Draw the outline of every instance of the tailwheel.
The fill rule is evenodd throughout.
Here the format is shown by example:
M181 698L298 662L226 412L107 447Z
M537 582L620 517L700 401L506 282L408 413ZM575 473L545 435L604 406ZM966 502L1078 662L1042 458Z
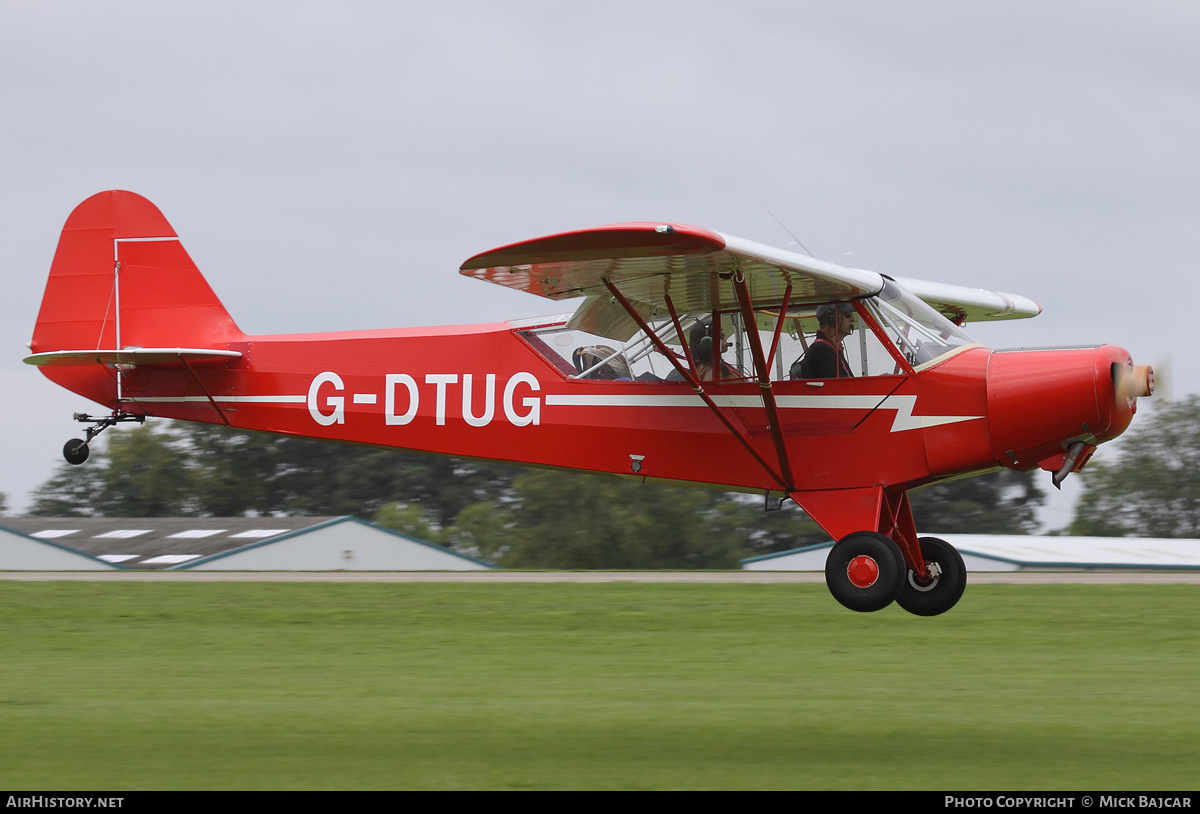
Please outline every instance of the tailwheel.
M907 570L899 547L887 536L874 532L851 533L834 545L826 561L825 572L828 588L836 600L849 609L861 612L877 611L892 603L904 588Z
M958 602L965 590L967 574L963 558L955 548L943 540L932 537L923 537L919 539L922 557L931 578L924 580L919 579L913 571L907 569L903 587L896 601L905 610L916 615L933 616L946 612Z
M119 423L133 422L140 424L145 422L146 415L115 411L109 416L102 416L96 417L81 413L75 413L73 417L75 421L93 425L86 429L86 439L72 439L63 446L63 454L66 461L73 465L80 465L87 460L90 454L89 444L92 440L106 429Z

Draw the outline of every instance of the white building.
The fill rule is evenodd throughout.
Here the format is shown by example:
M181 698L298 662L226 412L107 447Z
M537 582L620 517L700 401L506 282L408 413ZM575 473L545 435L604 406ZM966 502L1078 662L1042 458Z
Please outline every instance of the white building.
M40 539L10 528L0 525L0 571L108 571L117 570L116 566L97 558L58 544L51 539ZM8 522L6 517L1 522Z
M1102 537L975 535L962 534L935 534L958 549L964 560L968 572L1033 570L1200 570L1200 540ZM833 543L831 542L743 560L742 566L744 570L822 571Z

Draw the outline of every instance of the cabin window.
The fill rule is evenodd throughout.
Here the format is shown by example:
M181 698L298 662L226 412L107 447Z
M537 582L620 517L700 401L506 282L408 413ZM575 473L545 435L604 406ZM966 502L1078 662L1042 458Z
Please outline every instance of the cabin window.
M879 295L854 302L809 303L789 307L779 327L779 311L757 310L755 329L773 381L784 380L901 375L975 343L966 333L919 299L889 281ZM684 381L669 358L641 330L604 332L629 338L623 340L570 327L570 320L565 316L535 325L519 325L518 334L567 378L592 381L625 382ZM752 345L740 312L723 312L716 324L711 313L679 315L682 341L671 318L648 318L648 324L676 360L687 370L689 353L701 381L746 382L755 380ZM851 315L847 323L840 323L842 362L822 375L805 375L802 362L814 347L824 344L826 356L832 354L831 337L821 330L819 316L826 308Z
M568 378L592 381L658 381L666 379L673 367L640 332L625 342L568 327L564 322L517 332L527 343Z
M520 336L568 378L593 381L685 381L676 368L653 341L640 330L624 341L569 328L565 320L553 324L517 331ZM751 356L737 315L722 317L718 347L725 347L718 366L710 350L717 333L711 329L711 315L680 314L680 326L689 345L701 379L711 382L718 374L724 382L753 379ZM682 366L688 370L687 353L670 318L649 321L651 328ZM769 348L771 334L767 332L765 340ZM782 368L777 378L785 377ZM710 342L702 342L706 334Z
M519 330L518 334L566 377L592 381L686 381L667 357L641 330L625 341L570 328L563 318L553 323ZM719 330L713 330L712 314L681 314L680 323L687 350L677 334L674 322L668 319L649 320L651 328L683 368L689 369L688 354L689 350L701 380L732 383L755 380L749 337L742 327L740 313L721 315ZM787 380L790 358L802 347L784 329L780 333L780 342L769 364L772 380ZM759 321L759 335L764 354L769 354L775 334L776 316L763 314Z
M795 380L806 380L903 374L907 372L904 366L865 321L862 312L850 302L833 302L790 309L786 322L792 342L792 355L788 356L788 377Z

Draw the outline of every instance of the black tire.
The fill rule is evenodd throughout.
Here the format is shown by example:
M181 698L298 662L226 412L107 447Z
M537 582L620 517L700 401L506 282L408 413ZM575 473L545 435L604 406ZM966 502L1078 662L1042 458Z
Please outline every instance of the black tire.
M888 536L866 531L849 534L834 545L826 561L825 573L827 585L834 598L845 607L858 612L873 612L886 607L896 599L905 585L907 570L900 548Z
M73 465L78 465L83 463L88 459L90 452L87 442L81 439L72 439L65 444L63 448L63 454L66 461Z
M926 585L920 584L913 572L907 569L903 587L896 602L908 612L922 616L936 616L949 610L959 601L965 590L967 574L964 562L958 551L946 541L932 537L923 537L919 539L922 555L927 567L936 562L941 573Z

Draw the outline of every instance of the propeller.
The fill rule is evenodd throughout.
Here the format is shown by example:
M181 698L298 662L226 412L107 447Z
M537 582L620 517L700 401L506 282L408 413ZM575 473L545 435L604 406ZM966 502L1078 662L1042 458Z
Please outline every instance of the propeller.
M1172 400L1172 388L1173 376L1170 355L1168 354L1159 358L1153 366L1154 376L1154 391L1156 395L1156 401L1164 401L1168 402Z
M1149 365L1124 365L1117 363L1112 363L1112 377L1114 386L1119 397L1132 401L1142 397L1147 397L1153 394L1155 382L1154 368Z

